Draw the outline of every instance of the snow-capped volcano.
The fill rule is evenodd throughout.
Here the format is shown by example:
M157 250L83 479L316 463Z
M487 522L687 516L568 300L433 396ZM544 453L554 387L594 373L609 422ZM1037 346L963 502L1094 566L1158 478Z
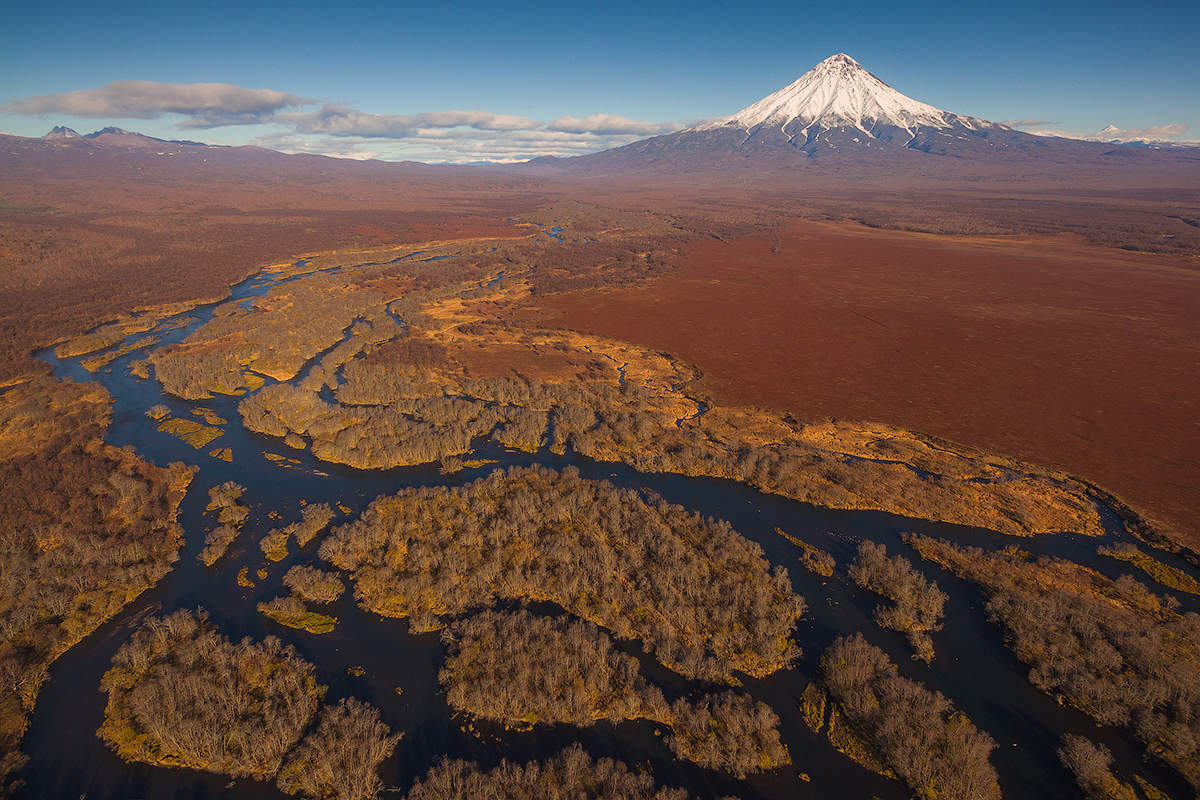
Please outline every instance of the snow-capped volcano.
M696 131L733 128L745 131L751 137L759 128L768 127L783 133L791 143L803 146L815 141L823 131L852 130L861 134L858 141L878 138L903 144L913 141L921 129L951 130L956 129L974 130L995 124L945 111L907 96L889 86L845 53L839 53L822 61L791 84L728 117L693 127Z
M815 126L819 128L853 127L869 135L872 129L884 126L913 130L920 126L947 128L967 119L908 97L889 86L845 53L839 53L822 61L791 84L745 108L730 117L697 127L701 129L730 125L749 130L767 123L782 128L797 128L804 133Z
M816 162L841 170L857 168L925 170L932 165L927 156L945 156L969 170L981 164L1012 164L1021 159L1063 164L1129 156L1091 143L1032 135L996 122L943 110L905 95L883 82L844 52L825 59L790 84L729 116L597 153L566 159L538 159L533 163L571 171L608 172L650 168L674 172L718 170L733 166L744 167L792 168ZM948 160L936 167L944 172L952 167Z

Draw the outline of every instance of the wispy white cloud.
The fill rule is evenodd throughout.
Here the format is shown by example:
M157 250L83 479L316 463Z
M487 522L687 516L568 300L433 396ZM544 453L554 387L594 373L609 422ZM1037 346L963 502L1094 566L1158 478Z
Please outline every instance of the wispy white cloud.
M1019 120L1005 120L1000 124L1015 128L1040 128L1047 125L1056 125L1060 123L1054 121L1031 119L1023 119Z
M149 81L117 81L95 89L79 90L17 100L4 107L5 111L28 115L62 114L86 118L149 119L169 114L178 114L187 117L179 126L187 128L210 128L223 126L260 123L285 109L302 107L315 101L284 92L265 89L251 89L223 83L172 84Z
M596 134L575 134L544 130L516 131L487 131L460 128L456 129L422 129L402 138L392 139L346 136L314 138L309 135L292 133L260 138L254 143L286 152L306 152L340 157L361 158L372 157L387 160L411 160L439 163L473 163L478 162L511 163L548 155L564 157L584 154L622 145L642 137L636 135Z
M1028 133L1041 136L1050 136L1100 142L1153 142L1183 144L1194 144L1198 141L1181 138L1189 131L1189 125L1182 123L1169 123L1135 128L1122 128L1112 125L1093 133L1084 133L1045 128L1029 129Z
M316 105L316 100L268 89L250 89L223 83L172 84L149 81L117 81L98 88L16 99L2 110L27 115L60 114L86 118L149 119L178 114L177 128L192 129L267 123L278 127L275 133L256 138L255 144L289 152L306 152L348 158L404 158L450 162L523 160L542 155L577 155L624 144L634 140L679 129L678 123L644 121L600 111L583 117L565 116L546 122L525 116L477 110L455 110L402 114L369 113L341 104Z
M476 110L429 112L407 115L388 115L365 113L341 105L327 105L314 112L281 114L278 119L299 132L342 136L400 139L412 137L425 129L465 127L483 131L516 131L537 128L541 124L527 117L499 114Z
M678 124L640 121L614 114L598 113L581 118L565 116L546 123L527 117L474 110L458 110L399 115L365 113L346 106L326 105L315 111L280 113L274 120L291 128L288 135L293 143L306 142L304 151L343 155L341 151L371 142L372 152L382 153L382 157L458 163L481 161L507 162L524 160L543 155L578 155L623 144L647 136L679 129ZM305 135L326 137L320 140L304 140Z
M580 134L584 133L599 134L625 134L646 136L664 133L678 129L680 126L672 122L658 123L641 121L614 114L596 113L583 118L573 117L562 117L548 123L545 128L549 131Z
M1120 129L1113 125L1107 127L1096 134L1099 137L1107 137L1118 140L1153 140L1176 139L1188 132L1189 126L1184 123L1171 123L1169 124L1153 125L1141 128Z

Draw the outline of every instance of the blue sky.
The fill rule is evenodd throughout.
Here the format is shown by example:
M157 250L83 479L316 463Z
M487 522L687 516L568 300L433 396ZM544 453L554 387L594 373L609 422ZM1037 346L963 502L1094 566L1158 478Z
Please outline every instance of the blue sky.
M463 161L584 152L667 130L689 121L727 115L788 83L825 57L842 50L903 93L949 110L996 120L1037 120L1039 128L1086 134L1112 123L1125 130L1170 125L1178 138L1200 140L1200 2L1127 4L1032 2L935 4L926 12L902 3L656 3L615 1L578 6L506 2L261 3L248 10L242 3L21 3L6 7L0 40L0 131L39 136L55 123L87 131L111 124L165 137L394 158ZM196 82L230 87L181 88ZM444 115L449 111L479 111L483 115Z

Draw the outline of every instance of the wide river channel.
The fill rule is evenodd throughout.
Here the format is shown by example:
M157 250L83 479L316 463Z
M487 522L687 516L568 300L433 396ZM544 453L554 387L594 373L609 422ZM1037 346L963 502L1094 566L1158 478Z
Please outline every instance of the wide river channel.
M620 464L596 462L573 455L513 453L487 444L471 457L499 462L445 477L435 466L363 471L332 465L241 428L235 396L192 403L165 395L155 381L131 377L128 364L146 352L124 354L96 375L48 351L41 353L59 378L104 383L115 402L107 440L161 466L177 460L200 467L179 512L187 540L172 573L55 662L43 687L23 747L32 759L23 773L27 798L282 798L274 785L201 772L122 763L97 737L106 700L99 683L114 653L146 614L203 608L229 638L278 636L314 664L331 701L351 695L375 704L402 739L380 774L396 798L443 756L473 759L490 766L501 760L543 759L576 740L595 756L611 756L652 771L662 784L682 786L700 798L905 798L906 787L871 773L839 753L805 726L798 701L823 649L838 635L859 631L887 651L901 672L944 694L997 742L992 758L1006 799L1078 797L1074 781L1054 755L1063 732L1078 732L1109 745L1125 778L1136 770L1181 799L1191 794L1170 772L1142 760L1138 744L1119 730L1097 727L1089 718L1034 688L983 611L983 598L973 586L923 561L899 540L909 530L990 549L1016 543L1035 553L1067 557L1114 577L1132 569L1096 554L1097 540L1070 534L1021 539L985 531L876 513L827 510L768 495L732 481L640 473ZM771 563L784 565L809 608L794 636L804 655L794 668L746 684L744 688L778 712L794 766L740 781L674 759L651 722L541 727L522 733L476 722L474 730L448 707L436 681L443 656L437 633L412 635L405 620L383 618L358 610L349 591L332 608L338 624L330 634L316 635L278 625L257 613L256 603L286 593L280 579L292 564L316 561L317 540L271 568L269 577L250 589L237 586L236 573L247 565L252 575L262 561L257 539L268 529L299 518L299 501L340 503L353 517L376 496L410 486L459 485L502 466L532 464L577 467L583 476L650 491L696 512L726 520L744 536L760 544ZM882 541L891 553L903 553L949 594L944 629L935 635L936 658L930 666L914 660L903 636L877 627L871 617L878 598L860 593L844 575L859 540ZM244 486L253 514L225 557L208 569L196 559L212 521L204 512L209 488L230 479ZM144 412L159 402L186 419L194 407L207 408L229 421L224 434L209 447L232 447L233 463L220 462L157 428ZM834 554L840 566L833 579L822 580L799 566L796 547L774 532L777 527ZM158 345L180 340L211 318L215 303L163 321ZM674 675L628 644L669 699L708 688ZM294 274L262 271L231 288L234 301L261 296ZM1153 586L1155 591L1176 596L1185 610L1199 610L1198 598ZM1114 516L1106 543L1128 538ZM286 467L266 457L269 452L299 461ZM1163 559L1196 575L1189 565L1160 553Z

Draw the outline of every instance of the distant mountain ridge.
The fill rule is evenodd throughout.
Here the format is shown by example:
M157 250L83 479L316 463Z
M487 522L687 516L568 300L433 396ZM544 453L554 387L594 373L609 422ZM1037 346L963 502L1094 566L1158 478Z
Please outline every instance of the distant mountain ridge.
M217 146L195 141L158 138L113 126L109 126L83 135L71 128L59 125L52 128L48 133L41 137L43 140L64 142L69 141L89 141L101 144L117 144L125 146L148 146L165 144L195 146Z

